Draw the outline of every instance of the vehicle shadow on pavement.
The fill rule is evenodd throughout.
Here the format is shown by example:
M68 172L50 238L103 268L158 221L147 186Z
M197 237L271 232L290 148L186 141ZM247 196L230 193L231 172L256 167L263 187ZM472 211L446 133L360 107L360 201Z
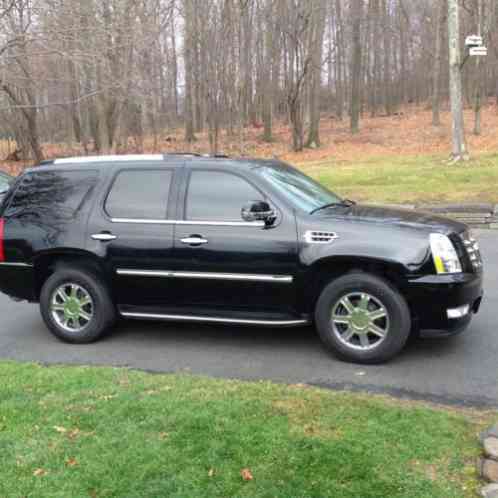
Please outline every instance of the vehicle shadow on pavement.
M219 350L234 351L239 350L247 354L270 351L281 356L292 351L299 352L299 356L328 356L334 360L334 356L326 351L315 329L311 326L285 329L279 328L262 328L221 325L177 323L142 322L120 321L107 336L104 341L130 343L138 342L143 346L166 348L193 348L206 351ZM436 339L423 339L411 336L405 348L398 357L390 361L387 365L402 363L408 359L413 360L419 359L425 362L429 358L446 357L463 345L465 335L455 337Z

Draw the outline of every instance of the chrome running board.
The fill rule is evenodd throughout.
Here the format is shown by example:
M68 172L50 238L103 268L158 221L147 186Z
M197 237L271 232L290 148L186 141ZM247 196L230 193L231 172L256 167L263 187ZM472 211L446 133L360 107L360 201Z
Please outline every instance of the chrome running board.
M272 320L250 319L228 318L207 316L185 315L153 313L136 312L123 311L119 313L126 318L151 320L170 321L200 322L209 323L218 323L263 326L272 327L286 327L303 326L309 324L309 321L305 319L287 320Z

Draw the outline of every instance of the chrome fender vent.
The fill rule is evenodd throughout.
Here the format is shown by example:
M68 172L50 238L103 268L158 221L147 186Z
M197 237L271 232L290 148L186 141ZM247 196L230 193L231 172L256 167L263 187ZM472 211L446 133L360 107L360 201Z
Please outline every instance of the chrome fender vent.
M340 237L334 232L314 231L306 231L304 235L304 239L306 243L313 244L330 244Z

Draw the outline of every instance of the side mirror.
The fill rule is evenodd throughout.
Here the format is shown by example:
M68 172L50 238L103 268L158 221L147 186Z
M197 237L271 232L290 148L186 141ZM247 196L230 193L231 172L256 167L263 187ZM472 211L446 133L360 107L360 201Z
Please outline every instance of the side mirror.
M264 221L267 226L273 224L276 218L276 214L267 201L251 201L244 205L241 211L241 215L243 220L249 222L260 221Z

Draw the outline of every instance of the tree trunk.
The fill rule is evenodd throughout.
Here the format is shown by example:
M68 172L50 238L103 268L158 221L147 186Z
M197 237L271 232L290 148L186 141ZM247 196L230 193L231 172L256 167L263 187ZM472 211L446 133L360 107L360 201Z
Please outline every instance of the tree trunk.
M193 94L192 63L193 27L193 11L192 0L184 0L185 12L185 29L184 54L185 76L185 141L190 143L196 140L194 132L194 114L192 92Z
M337 65L336 74L336 111L338 119L342 120L344 113L344 86L343 82L344 64L344 35L341 0L336 0L335 8L336 20L336 67Z
M448 0L449 57L450 69L450 94L452 118L453 122L452 129L452 157L454 162L468 159L468 154L465 136L463 109L462 86L461 63L460 34L460 21L458 0Z
M273 56L273 16L273 0L268 0L266 4L265 14L266 20L264 54L263 82L262 97L262 114L264 130L263 133L263 140L270 143L273 139L272 134L272 114L273 98L272 91L273 87L272 82Z
M171 76L172 80L172 86L174 109L174 114L175 122L178 118L179 109L178 100L178 67L177 56L175 24L175 17L173 14L171 17L171 33L172 55L171 53L172 61L172 68L171 66L172 74ZM175 5L173 0L172 9L175 9ZM161 68L161 72L163 71Z
M363 0L352 0L351 7L351 13L353 25L353 42L352 53L351 76L352 80L351 89L351 119L350 123L351 131L354 135L359 132L359 127L361 99L361 66L362 58L361 35L361 21Z
M310 120L308 136L306 146L309 147L321 147L319 130L320 126L320 103L321 85L322 65L323 47L326 15L324 1L320 0L314 8L315 10L313 14L314 34L311 41L310 48L312 52L311 81L309 91L309 104Z
M482 92L484 84L483 81L485 77L483 73L483 65L481 62L481 57L476 57L476 68L475 77L476 75L475 88L474 113L474 135L479 136L481 133L481 118L482 96ZM483 21L483 0L477 0L478 4L478 31L479 35L482 35Z
M443 5L443 0L436 0L437 3L435 9L436 9L435 34L435 51L433 71L433 81L432 104L432 124L435 126L441 126L440 111L440 106L441 68L442 33Z
M384 105L386 113L389 117L393 112L392 92L391 57L391 45L392 39L391 35L389 0L384 0L382 7L382 14L384 22L383 26L384 40Z

